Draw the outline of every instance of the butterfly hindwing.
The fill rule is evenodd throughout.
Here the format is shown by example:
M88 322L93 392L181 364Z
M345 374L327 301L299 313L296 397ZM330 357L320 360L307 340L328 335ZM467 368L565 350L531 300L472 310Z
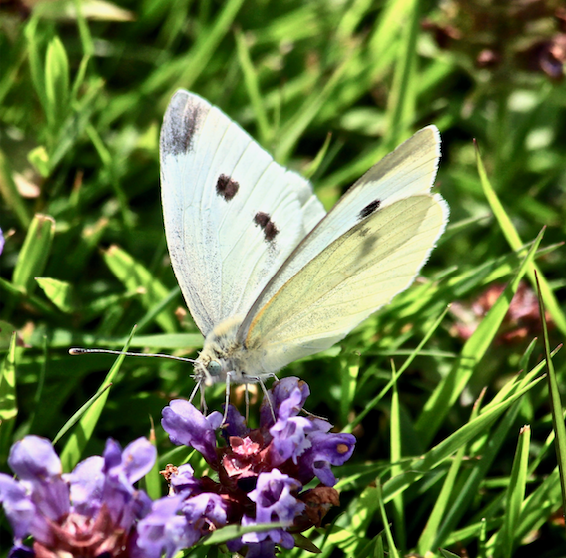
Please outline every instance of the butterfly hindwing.
M238 125L201 97L180 89L172 99L164 118L160 142L162 198L166 234L173 268L190 311L204 336L223 320L234 315L246 313L269 280L296 246L325 214L309 183L297 174L283 168Z
M358 222L323 250L282 286L253 319L245 343L249 351L258 355L258 362L253 365L267 372L277 370L294 360L331 347L359 323L411 284L444 229L447 217L447 206L439 196L417 195L392 203Z

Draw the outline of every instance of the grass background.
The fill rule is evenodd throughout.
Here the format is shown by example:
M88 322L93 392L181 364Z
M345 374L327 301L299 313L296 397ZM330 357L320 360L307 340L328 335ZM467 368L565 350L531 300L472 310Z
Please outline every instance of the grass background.
M418 283L354 331L339 347L288 367L284 373L302 376L312 388L306 407L359 437L355 456L339 473L342 507L327 516L327 528L308 534L326 555L517 556L557 557L566 555L560 476L555 452L553 422L563 425L561 409L552 403L544 373L542 330L532 289L535 265L541 277L552 349L564 339L564 238L566 207L566 89L561 79L566 19L557 2L370 1L154 0L115 3L78 1L0 3L0 224L7 241L0 259L0 348L3 360L0 394L0 467L7 472L6 457L12 441L30 433L55 439L67 471L83 457L100 452L108 435L126 444L154 428L161 463L181 463L188 455L172 448L159 426L160 412L171 398L191 394L190 366L163 360L129 358L116 364L110 356L70 357L69 346L122 348L134 324L139 324L130 348L193 355L203 341L188 315L168 261L159 196L158 138L161 119L172 93L179 87L195 90L239 122L281 162L312 178L317 193L328 208L371 165L420 127L435 122L443 135L443 157L437 183L451 210L450 224ZM554 360L556 389L564 391L565 363L560 351ZM145 482L154 498L165 491L155 471ZM6 553L12 539L3 519L0 543ZM222 386L208 394L210 407L220 407ZM476 139L486 172L482 182L472 138ZM111 379L112 383L86 411L83 406ZM307 554L296 548L285 556Z

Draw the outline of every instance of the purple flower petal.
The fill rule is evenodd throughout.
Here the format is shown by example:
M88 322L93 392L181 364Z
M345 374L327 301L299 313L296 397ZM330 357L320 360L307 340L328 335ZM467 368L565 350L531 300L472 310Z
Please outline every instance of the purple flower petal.
M278 457L275 463L280 464L288 459L292 458L293 462L297 464L297 457L312 445L306 434L313 428L312 423L309 419L302 417L293 417L286 420L278 420L276 424L270 429L270 433L273 437L272 444L277 453Z
M183 492L183 496L186 498L195 494L202 492L203 488L200 479L194 478L194 470L190 464L185 464L178 467L176 472L171 475L170 483L176 494Z
M103 502L102 498L105 478L103 471L104 463L104 459L100 456L93 456L81 462L76 466L72 473L63 476L70 486L70 495L73 506L73 511L92 518L97 514L101 507Z
M1 228L0 230L0 254L2 253L4 245L4 238Z
M226 525L227 519L227 511L225 502L219 495L211 493L204 493L185 500L182 510L189 523L199 530L200 534L205 534L219 527Z
M103 453L104 461L104 468L106 472L111 470L117 467L121 467L122 463L122 450L120 444L116 441L110 438L106 442L105 448Z
M129 444L122 452L118 443L110 439L107 442L104 453L104 466L103 470L105 474L101 500L105 503L112 518L124 528L128 528L136 518L143 517L149 510L151 502L145 493L136 490L132 485L150 470L156 458L156 451L152 444L145 438L141 438Z
M6 516L11 525L14 532L14 537L16 541L20 541L30 533L30 529L36 515L36 507L28 496L23 485L11 477L5 474L0 474L0 501L3 505Z
M274 549L276 544L288 549L293 548L294 542L293 536L281 528L277 528L267 531L246 533L241 538L243 544L248 544L248 553L246 553L246 558L251 550L254 553L269 553L271 549ZM257 524L257 521L245 515L242 519L242 525L245 526ZM270 556L270 554L262 554L266 556Z
M177 514L182 504L182 497L166 497L153 502L151 512L138 522L136 545L133 552L133 558L160 558L164 552L167 558L171 558L181 550L195 544L200 536L196 530L189 528L185 517Z
M20 480L41 481L47 478L61 475L62 471L60 460L49 440L36 436L28 436L13 445L10 451L8 462L9 466L19 478Z
M227 440L232 436L245 437L250 432L250 428L247 427L246 420L236 408L230 404L228 410L226 424L222 430L223 437Z
M291 416L296 416L301 409L310 392L307 384L295 377L288 377L276 382L268 392L270 395L269 401L267 398L263 401L260 412L260 423L262 427L268 428L274 424L271 408L269 404L270 399L276 416L276 417L285 419ZM280 408L283 404L283 409Z
M277 468L269 472L259 474L256 489L247 494L249 498L256 503L256 520L258 523L281 522L291 524L296 514L300 513L304 509L305 504L297 500L291 493L292 490L297 490L301 488L301 484L295 479L285 474L282 474Z
M330 468L330 465L341 465L350 458L353 452L355 443L355 436L345 433L336 433L314 432L309 436L312 446L299 457L299 469L301 472L301 481L308 482L312 477L308 478L311 473L319 479L325 486L332 486L337 482Z
M126 447L122 453L122 462L125 473L130 483L135 483L146 475L152 468L155 462L157 455L156 449L145 437L140 437Z
M40 513L50 520L56 521L67 514L70 508L68 485L63 480L61 474L61 463L50 442L46 439L35 436L28 436L12 445L8 461L11 468L18 476L22 484L28 488L32 499Z
M219 427L223 417L217 411L206 417L201 413L190 403L184 400L173 400L168 407L163 408L162 426L169 435L172 442L178 445L185 445L193 447L202 454L209 463L216 463L217 459L216 448L216 437L215 430Z

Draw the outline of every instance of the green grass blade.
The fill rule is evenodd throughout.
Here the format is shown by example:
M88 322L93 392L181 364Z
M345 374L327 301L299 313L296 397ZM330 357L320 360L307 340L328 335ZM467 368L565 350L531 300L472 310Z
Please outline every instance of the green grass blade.
M377 486L377 498L379 505L379 509L382 521L387 542L388 542L388 555L394 558L399 558L399 553L397 550L390 527L386 512L382 495L381 486L378 481Z
M562 493L562 504L566 509L566 427L564 421L564 411L562 407L559 385L556 373L555 372L550 349L545 309L544 296L542 291L538 271L534 275L537 282L537 288L539 299L540 317L542 326L549 395L552 417L553 427L555 434L555 448L557 457L561 489Z
M538 378L519 390L502 403L485 409L483 413L475 419L471 421L446 438L418 459L404 466L405 472L387 481L383 487L384 498L387 503L399 492L404 490L427 472L433 469L454 453L463 445L482 433L514 403L535 386L539 384L542 378Z
M258 128L259 135L258 140L262 145L270 145L273 137L273 131L270 125L263 101L260 89L258 72L254 66L250 53L246 35L237 29L235 34L238 58L243 73L248 94L251 101Z
M386 133L383 146L387 151L391 151L407 137L411 126L414 120L416 100L416 89L415 85L416 73L416 47L417 39L420 29L420 2L415 0L409 8L408 20L403 29L403 38L401 42L400 55L397 61L392 85L388 100L387 120Z
M343 430L346 432L351 432L365 417L372 410L376 407L381 400L391 388L395 379L403 373L410 365L416 357L421 353L422 349L438 327L442 322L449 308L446 308L434 322L428 330L426 334L415 349L402 365L397 375L394 375L382 389L365 407L348 426Z
M116 360L114 364L103 381L92 402L87 403L88 407L84 411L73 433L70 437L60 455L61 462L64 471L71 471L79 461L86 446L93 434L94 430L106 403L109 393L109 388L117 374L125 357L124 355L120 355ZM135 328L131 333L127 343L124 345L123 350L127 352L129 345L129 340L134 336Z
M399 395L396 380L398 376L393 367L392 374L395 378L392 388L392 393L390 419L390 450L391 476L395 476L402 473L402 466L395 464L402 460L402 448L401 443L402 437ZM398 543L402 551L406 546L406 540L403 493L398 493L392 501L393 507L394 527ZM382 516L385 512L382 509Z
M12 434L18 413L18 409L16 395L16 342L17 336L14 331L11 336L8 352L2 363L0 370L0 439L1 461L3 462L8 453L8 449L12 441Z
M107 393L111 386L108 382L106 385L102 385L94 395L72 415L55 436L52 441L54 445L70 430L78 423L85 414L99 398ZM69 466L72 467L76 462Z
M156 453L157 457L153 466L149 473L142 479L143 488L145 489L149 497L155 500L163 496L163 491L164 479L160 473L159 458L159 448L158 448L155 434L155 430L152 417L150 415L151 427L148 438L152 444L156 447Z
M465 344L457 361L449 373L439 384L425 406L415 425L415 429L427 444L433 438L445 417L470 379L476 367L492 342L509 308L512 298L518 287L521 279L528 269L532 262L542 237L542 230L541 232L525 257L514 278L508 285Z
M68 104L69 100L69 64L66 52L62 43L58 37L54 37L48 46L46 54L45 67L45 96L47 103L46 108L46 115L51 127L55 129L63 118L65 113L69 110Z
M476 160L482 188L485 195L504 235L507 241L513 250L519 250L523 243L519 235L511 220L505 211L497 195L488 178L478 149L476 147ZM537 282L535 275L535 270L537 275L541 293L546 305L556 324L561 331L563 335L566 335L566 316L563 311L547 281L537 265L534 263L529 267L527 274L534 288Z
M453 459L449 470L433 509L429 516L425 527L418 541L418 547L420 555L425 555L434 551L434 542L436 538L438 530L447 508L450 502L453 498L453 492L458 474L464 457L467 450L467 445L462 445L458 450ZM474 404L470 418L470 420L474 420L478 415L481 403L485 395L484 389Z
M519 438L514 460L510 479L507 490L506 501L506 510L504 518L504 524L501 548L501 554L506 558L511 558L517 542L516 537L517 526L525 494L528 465L528 458L530 439L530 426L524 426L520 431Z
M24 229L28 229L32 218L27 206L19 192L15 183L11 166L8 158L4 152L0 148L0 195L3 199L6 205L16 216L20 224Z
M61 311L67 313L71 313L76 309L73 300L73 288L70 283L49 277L36 277L35 279L49 300Z

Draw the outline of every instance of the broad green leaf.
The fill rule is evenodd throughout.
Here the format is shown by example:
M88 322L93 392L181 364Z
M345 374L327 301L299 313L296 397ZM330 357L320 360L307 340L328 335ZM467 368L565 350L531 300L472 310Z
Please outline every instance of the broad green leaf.
M55 223L54 219L46 215L36 214L33 219L29 228L23 245L18 257L17 263L13 273L12 282L15 286L23 288L27 294L32 294L36 284L35 277L43 274L48 259L55 230Z
M70 283L49 277L35 277L36 281L43 290L48 299L63 312L68 313L75 311L75 306L73 302L73 289Z
M51 41L47 48L45 64L45 96L47 103L45 108L47 117L52 127L57 126L69 108L68 104L70 91L69 64L65 49L59 38L56 35Z

